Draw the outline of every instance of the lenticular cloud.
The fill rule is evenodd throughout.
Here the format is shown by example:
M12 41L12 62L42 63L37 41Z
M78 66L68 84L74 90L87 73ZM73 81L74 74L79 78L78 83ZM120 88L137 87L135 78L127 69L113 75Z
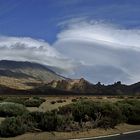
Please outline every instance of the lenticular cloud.
M66 55L69 57L81 62L82 66L76 69L74 73L68 76L74 77L78 76L78 78L82 76L93 82L97 82L99 81L108 84L120 80L125 83L131 83L136 82L140 80L140 65L137 63L140 62L140 29L127 29L109 24L100 23L91 21L90 22L86 21L74 22L74 21L64 26L63 30L58 34L58 40L54 43L54 47L58 49L61 53Z

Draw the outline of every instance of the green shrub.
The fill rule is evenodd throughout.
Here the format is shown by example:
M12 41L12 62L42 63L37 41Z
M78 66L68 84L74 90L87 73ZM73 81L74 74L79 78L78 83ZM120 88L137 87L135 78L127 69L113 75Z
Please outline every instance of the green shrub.
M138 100L129 100L131 99L128 100L118 101L116 104L120 109L122 111L122 115L125 123L126 122L132 124L140 124L140 114L139 116L140 112L140 101Z
M19 135L25 133L27 130L27 125L23 123L22 119L19 117L10 117L12 118L7 118L1 123L0 128L0 136L3 137L11 137Z
M19 135L29 131L36 131L36 129L40 129L40 123L44 115L44 113L42 112L27 112L29 113L24 113L23 115L15 117L7 118L1 123L0 128L0 136L5 137L10 137Z
M78 101L69 105L64 106L59 108L59 113L63 115L70 114L72 114L74 121L81 123L82 122L86 122L88 116L88 120L92 120L97 123L99 123L101 119L106 118L111 121L110 123L110 127L112 127L116 125L122 121L122 115L121 111L116 105L112 103L102 102L97 102L81 100L82 101ZM99 125L97 124L96 124L97 126ZM113 123L111 122L113 121ZM111 124L112 123L112 126Z
M46 100L46 99L38 97L40 96L35 96L31 99L41 100L43 102L47 101Z
M116 122L110 117L109 117L105 116L107 117L102 117L100 121L98 123L98 127L106 129L110 128L114 128L116 126Z
M7 102L3 102L1 103L0 104L0 116L3 117L9 117L14 116L21 115L26 112L28 112L25 106L24 106L20 104Z
M30 98L27 97L9 97L4 100L6 102L10 102L22 104L24 105L24 102Z
M39 99L40 100L36 99L28 99L30 100L26 100L24 103L25 106L28 107L38 107L45 101L43 101Z
M32 129L34 127L40 129L41 125L40 123L44 115L44 113L42 112L35 111L37 112L31 112L26 116L28 117L30 122L32 122L32 127L33 125Z
M116 120L116 124L120 122L121 122L122 118L122 113L120 109L113 103L108 103L104 102L106 103L101 103L101 106L100 111L103 117L109 117L113 119L115 123Z
M56 113L50 112L46 112L41 119L40 126L41 129L47 131L52 131L56 130L57 126L57 117Z

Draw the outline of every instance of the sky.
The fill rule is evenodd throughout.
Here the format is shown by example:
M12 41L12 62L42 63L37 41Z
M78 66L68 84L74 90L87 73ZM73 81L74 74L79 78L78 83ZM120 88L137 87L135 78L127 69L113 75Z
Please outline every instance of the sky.
M0 59L23 61L28 61L40 63L49 66L56 72L67 77L74 78L79 78L83 77L91 82L96 83L99 81L102 83L107 84L113 83L117 81L121 81L126 84L134 83L140 81L140 39L140 0L0 0Z

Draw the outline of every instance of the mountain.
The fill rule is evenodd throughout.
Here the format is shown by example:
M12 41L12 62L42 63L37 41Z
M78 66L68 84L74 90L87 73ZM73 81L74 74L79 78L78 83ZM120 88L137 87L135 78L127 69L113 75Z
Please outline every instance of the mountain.
M117 82L111 85L105 85L100 83L100 82L96 84L93 84L89 82L83 78L79 79L71 79L65 78L57 74L49 68L46 66L40 64L29 62L10 61L8 60L1 60L0 63L0 94L13 94L17 95L24 94L45 95L140 95L140 82L130 85L125 85L120 82Z
M30 89L37 85L38 85L51 82L53 80L61 80L65 78L61 76L56 74L56 73L49 69L45 66L40 64L28 62L13 61L7 60L1 60L0 63L0 85L3 85L11 88L20 89Z

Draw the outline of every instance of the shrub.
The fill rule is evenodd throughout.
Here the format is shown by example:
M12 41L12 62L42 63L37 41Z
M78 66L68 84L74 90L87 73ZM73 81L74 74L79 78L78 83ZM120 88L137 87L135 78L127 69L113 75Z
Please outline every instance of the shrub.
M108 117L102 117L100 121L98 123L98 127L105 128L106 129L110 128L114 128L116 125L116 124L112 118Z
M95 122L96 122L96 126L98 126L99 121L101 125L101 119L106 118L111 121L110 123L110 127L112 127L116 125L122 121L122 116L121 111L116 105L112 103L102 102L103 103L99 102L87 101L82 100L77 102L76 102L69 105L64 106L59 108L59 113L63 115L70 114L72 114L74 121L79 122L80 125L82 122L86 122L87 120L91 120Z
M51 104L55 104L57 102L55 101L51 101Z
M42 116L41 121L39 125L42 130L48 131L52 131L56 130L57 126L57 118L56 113L52 112L47 112Z
M12 118L7 118L1 123L0 128L0 136L3 137L11 137L19 135L25 133L27 131L27 127L23 122L20 117L10 117Z
M33 99L35 99L39 100L41 98L37 96L34 96Z
M39 99L40 100L36 99L28 99L30 100L26 100L24 103L25 106L28 107L38 107L45 101L43 101Z
M39 96L35 96L31 99L41 100L39 101L44 102L46 101L46 99L38 97Z
M28 115L29 121L33 123L31 124L30 128L33 128L31 129L36 128L40 129L41 125L40 123L44 115L44 114L45 113L41 112L35 111L37 112L30 112ZM34 127L31 127L32 126Z
M73 121L73 117L70 115L66 115L66 116L58 114L56 120L57 124L56 122L57 125L56 130L59 131L67 131L68 129L68 127L70 127L70 126ZM72 128L71 129L72 131ZM70 129L70 128L69 128L69 129Z
M63 103L65 101L61 100L57 100L57 103Z
M27 111L26 107L20 104L7 102L3 102L1 103L0 104L0 116L3 117L9 117L14 116L21 115L26 112L27 112Z
M122 119L122 112L121 111L115 104L111 103L108 103L104 102L106 103L101 103L101 106L100 111L103 117L109 117L114 120L114 123L116 120L116 124L120 122Z
M73 99L70 101L75 102L77 101L77 99Z
M27 97L9 97L4 100L6 102L10 102L22 104L24 105L24 102L30 98Z
M20 116L15 117L7 118L1 123L0 128L0 135L3 137L10 137L19 135L24 133L28 131L37 131L35 130L40 129L40 123L43 117L44 113L42 112L30 112L26 113Z
M140 101L138 100L125 100L121 101L118 101L116 104L120 109L122 111L122 115L125 122L132 124L140 124L140 114L139 116L140 112Z

